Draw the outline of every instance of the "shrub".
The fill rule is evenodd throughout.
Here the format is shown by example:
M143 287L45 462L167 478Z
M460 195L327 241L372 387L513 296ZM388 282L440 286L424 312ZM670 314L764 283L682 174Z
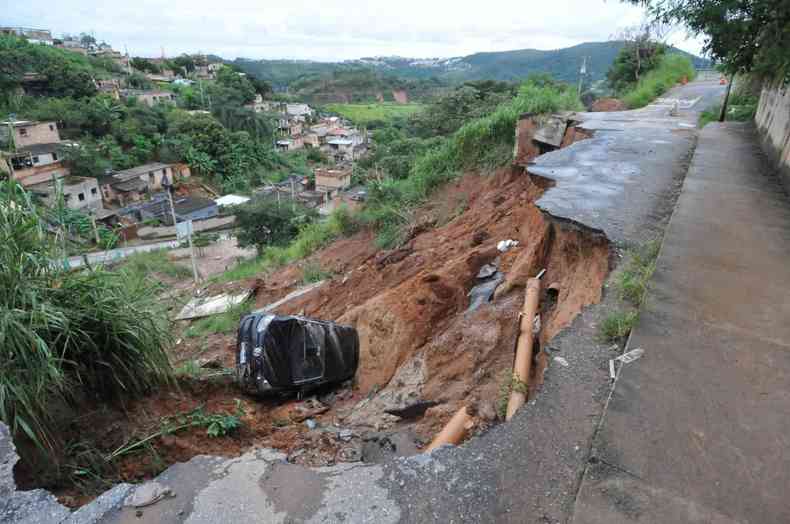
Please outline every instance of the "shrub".
M609 314L603 321L600 328L600 332L601 338L605 341L614 342L624 338L628 335L638 320L639 315L637 311L617 311Z
M0 285L3 290L0 301L0 418L15 434L24 433L43 450L52 450L57 442L54 424L54 406L73 405L83 393L107 399L138 395L170 378L171 369L165 350L170 340L165 314L151 298L153 290L146 280L99 268L70 272L51 262L57 258L57 251L48 234L46 225L24 191L13 182L7 182L0 200Z
M629 108L639 108L646 105L686 77L690 80L694 78L696 72L692 63L687 57L677 54L670 53L663 56L657 67L641 77L638 83L633 89L622 94L621 98Z

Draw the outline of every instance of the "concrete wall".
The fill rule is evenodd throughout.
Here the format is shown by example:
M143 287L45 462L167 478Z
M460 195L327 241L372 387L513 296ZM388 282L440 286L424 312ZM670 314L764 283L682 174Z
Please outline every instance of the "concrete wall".
M790 187L790 89L778 83L767 84L763 87L757 112L755 116L755 122L759 131L763 147L771 160L780 171L786 187Z
M29 125L14 127L15 136L14 137L17 148L23 147L36 144L55 143L60 141L59 133L55 122L44 122Z

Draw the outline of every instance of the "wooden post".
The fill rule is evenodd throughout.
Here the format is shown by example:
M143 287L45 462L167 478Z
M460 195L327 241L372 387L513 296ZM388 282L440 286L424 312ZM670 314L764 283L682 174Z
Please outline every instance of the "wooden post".
M538 306L541 287L541 281L539 277L528 279L525 295L525 299L520 322L520 332L517 344L515 361L512 379L514 383L512 386L506 414L506 420L510 420L520 407L524 405L527 400L528 394L527 390L532 363L534 335L533 330L533 325Z
M730 94L732 86L734 79L734 75L731 75L727 88L726 92L719 117L719 122L724 122L726 118L726 113L729 101Z

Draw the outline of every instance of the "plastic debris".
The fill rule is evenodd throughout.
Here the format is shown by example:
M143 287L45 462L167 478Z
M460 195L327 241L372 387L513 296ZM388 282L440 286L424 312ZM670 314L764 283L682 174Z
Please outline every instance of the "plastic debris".
M609 359L609 366L610 378L613 382L616 379L615 364L614 360Z
M497 272L497 266L493 264L487 264L482 266L477 275L477 279L485 279L490 277Z
M623 363L627 364L639 359L644 355L644 348L636 348L636 349L629 351L618 357L614 359Z
M511 239L506 239L508 240L503 240L498 243L497 246L498 251L503 253L507 251L512 247L517 247L519 244L519 242Z
M553 360L564 367L569 367L569 363L568 362L565 358L557 356L556 355Z
M317 425L316 421L312 419L307 419L306 421L305 419L305 424L308 428L308 429L312 430L316 429Z
M343 441L346 442L350 441L353 437L354 434L352 430L348 429L343 429L338 432L338 438Z

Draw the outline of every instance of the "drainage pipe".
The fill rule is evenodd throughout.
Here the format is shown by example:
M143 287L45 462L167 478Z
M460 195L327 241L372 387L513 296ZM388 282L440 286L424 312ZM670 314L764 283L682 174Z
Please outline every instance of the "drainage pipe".
M535 316L537 312L541 287L541 278L546 270L543 270L537 277L529 279L526 287L525 298L520 321L520 332L518 340L512 380L511 391L506 413L506 420L510 420L520 407L524 405L528 397L528 386L532 362L534 337L533 328Z
M474 420L473 418L476 413L474 406L466 405L459 409L424 451L426 453L446 444L458 445L465 439L468 433L474 426Z

